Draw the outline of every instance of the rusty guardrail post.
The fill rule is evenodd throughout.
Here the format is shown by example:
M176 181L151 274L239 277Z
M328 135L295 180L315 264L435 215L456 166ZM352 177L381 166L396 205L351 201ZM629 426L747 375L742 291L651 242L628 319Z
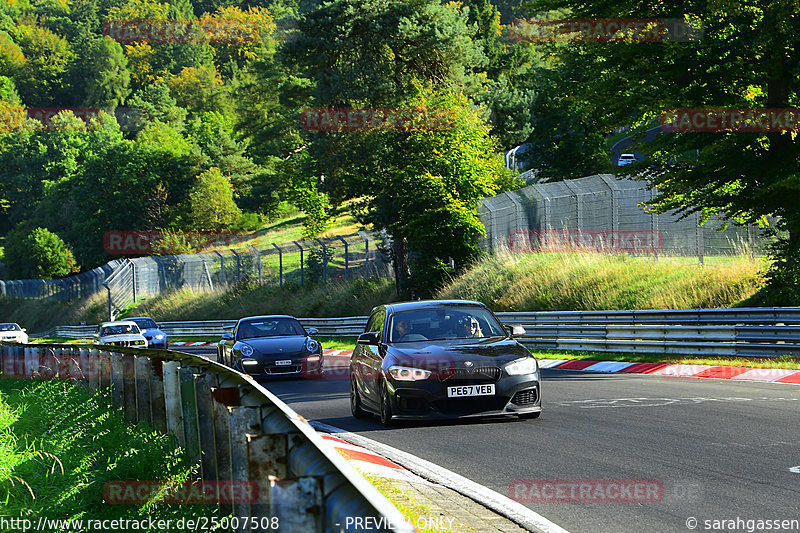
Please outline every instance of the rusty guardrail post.
M135 356L130 354L121 354L122 368L122 406L124 410L126 420L134 424L138 421L136 389L135 370Z
M239 407L239 387L219 387L210 389L213 400L212 408L215 442L215 457L217 468L218 480L232 480L231 459L231 416L230 407ZM223 514L230 514L233 510L233 505L225 503L220 506Z
M152 363L149 357L145 355L134 355L136 401L137 421L152 424L151 408L150 404L151 396L150 377L151 373Z
M180 366L179 362L175 361L164 362L163 369L165 406L167 420L167 426L170 433L175 436L180 446L185 448L186 442L183 421L180 382L179 374Z
M164 360L157 358L153 358L152 363L149 369L150 375L150 397L152 424L156 430L163 434L168 434L169 429L167 422L165 395L164 374L163 370Z
M202 479L214 481L219 479L216 461L215 446L213 411L211 389L215 384L214 376L205 373L194 376L195 382L195 393L198 424L199 448L201 455L201 463Z
M230 438L231 460L231 480L235 483L245 483L250 480L248 456L247 436L261 433L261 425L259 417L260 408L255 407L241 406L230 408ZM235 501L233 505L233 515L237 517L251 517L251 511L249 502ZM250 531L249 524L244 524L248 527L240 527L238 531Z
M195 391L195 380L194 382L195 369L188 367L181 367L178 373L180 385L181 410L183 422L185 441L185 449L192 463L197 464L200 460L199 433L196 396Z

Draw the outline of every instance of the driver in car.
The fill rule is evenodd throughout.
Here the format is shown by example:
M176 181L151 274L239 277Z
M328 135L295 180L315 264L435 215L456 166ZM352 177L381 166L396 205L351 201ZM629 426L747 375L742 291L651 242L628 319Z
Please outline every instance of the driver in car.
M462 328L462 337L471 338L481 338L484 336L481 329L479 324L476 318L469 316L467 316L461 319L460 324Z
M394 325L393 340L397 342L401 342L403 337L409 333L410 329L408 321L404 320L400 320Z

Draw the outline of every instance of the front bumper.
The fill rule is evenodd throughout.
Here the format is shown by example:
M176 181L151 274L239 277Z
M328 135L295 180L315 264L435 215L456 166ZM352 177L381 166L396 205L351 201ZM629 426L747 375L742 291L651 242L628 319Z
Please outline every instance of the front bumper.
M295 356L283 358L270 358L270 360L250 358L244 358L236 364L237 369L254 377L276 377L285 376L320 377L322 374L323 359L321 355L307 355L303 356ZM277 364L278 360L291 362L288 364Z
M407 419L458 418L509 415L523 414L541 412L541 388L539 379L532 379L531 374L521 376L504 376L495 382L495 394L490 396L482 396L451 398L447 397L447 388L462 383L435 380L424 380L412 382L403 382L389 379L387 384L389 388L393 414L398 418Z

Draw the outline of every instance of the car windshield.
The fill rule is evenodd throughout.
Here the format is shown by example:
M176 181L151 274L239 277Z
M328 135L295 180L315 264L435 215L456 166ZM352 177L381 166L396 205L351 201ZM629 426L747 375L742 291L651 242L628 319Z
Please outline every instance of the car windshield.
M129 334L139 334L140 332L138 327L134 324L122 324L118 325L105 326L101 329L100 336L118 335Z
M133 319L132 321L136 323L141 329L157 329L157 326L154 320L147 318L142 318L140 319Z
M503 327L488 310L478 307L445 307L439 308L397 312L391 315L389 326L390 330L390 343L414 342L436 340L479 338L505 336L506 332Z
M6 324L0 324L0 331L18 331L21 329L17 324L13 323L8 323Z
M243 339L263 337L305 335L306 333L302 326L297 320L288 318L280 318L278 319L262 319L249 321L240 323L237 329L237 339Z

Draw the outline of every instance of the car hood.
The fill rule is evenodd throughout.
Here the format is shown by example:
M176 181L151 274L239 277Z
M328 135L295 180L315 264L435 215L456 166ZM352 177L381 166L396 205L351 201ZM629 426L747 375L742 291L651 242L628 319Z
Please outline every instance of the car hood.
M151 328L147 329L141 330L143 335L147 338L156 336L156 335L160 334L164 335L164 333L162 330L154 328Z
M302 351L306 340L306 336L277 336L273 337L266 337L247 339L238 342L247 344L253 347L255 351L264 354L272 354L285 353L290 354Z
M391 364L398 364L426 368L433 366L439 367L448 366L460 367L468 361L478 365L486 365L501 366L506 363L532 355L525 348L513 339L495 337L484 339L458 339L442 341L425 341L409 343L399 343L389 347L388 351L393 360Z
M136 334L122 334L118 335L110 335L99 337L103 341L111 341L116 342L121 341L142 340L144 336Z

